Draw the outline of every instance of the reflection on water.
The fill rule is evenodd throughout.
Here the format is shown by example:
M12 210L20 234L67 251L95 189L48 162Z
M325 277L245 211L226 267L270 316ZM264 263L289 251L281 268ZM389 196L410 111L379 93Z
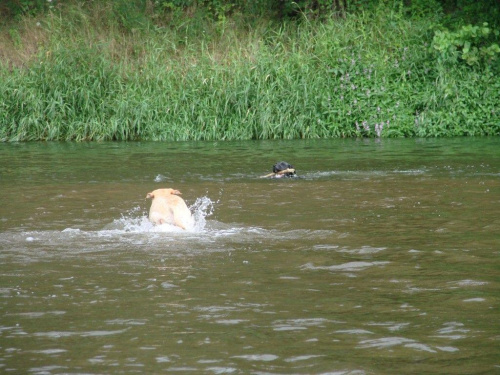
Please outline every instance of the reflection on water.
M321 141L206 143L0 144L0 341L0 371L6 373L58 374L81 373L336 374L494 373L500 371L499 334L499 266L500 140L486 139L445 140ZM147 220L146 192L159 187L179 188L195 217L196 227L189 232L167 225L155 227ZM284 159L295 165L301 178L288 180L259 179L276 161Z

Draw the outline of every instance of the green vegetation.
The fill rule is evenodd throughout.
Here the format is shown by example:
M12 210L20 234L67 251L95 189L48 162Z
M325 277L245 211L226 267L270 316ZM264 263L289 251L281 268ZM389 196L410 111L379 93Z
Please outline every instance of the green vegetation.
M8 17L0 18L0 139L4 141L55 140L213 140L350 137L425 137L475 135L500 135L500 90L499 3L492 0L485 9L459 7L463 14L449 11L451 1L327 1L277 2L281 5L272 9L270 1L128 1L124 0L80 1L11 1L1 9ZM475 24L468 24L471 14L481 20Z

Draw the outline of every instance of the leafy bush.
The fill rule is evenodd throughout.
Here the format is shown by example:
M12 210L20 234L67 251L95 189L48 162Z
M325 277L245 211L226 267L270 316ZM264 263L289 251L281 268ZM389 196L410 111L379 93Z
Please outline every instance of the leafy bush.
M440 30L436 30L433 40L432 45L441 60L453 62L462 61L471 66L478 65L490 65L494 64L500 54L500 47L498 43L499 31L495 30L488 26L488 23L483 23L482 26L475 26L469 25L461 27L458 31Z

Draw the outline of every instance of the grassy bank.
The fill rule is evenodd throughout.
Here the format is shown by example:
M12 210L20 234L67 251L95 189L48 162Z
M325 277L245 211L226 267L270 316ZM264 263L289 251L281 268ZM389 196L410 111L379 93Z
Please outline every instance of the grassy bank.
M381 137L500 135L500 71L495 52L490 57L479 55L477 62L467 60L450 46L440 50L435 37L437 20L431 16L410 18L395 8L384 6L373 10L325 20L304 19L278 23L262 19L251 23L237 14L209 24L207 20L187 17L173 27L165 20L153 20L141 28L125 30L108 5L95 4L85 9L75 5L58 11L21 19L15 26L4 26L0 35L0 140L7 141L53 140L213 140L350 137L358 136Z

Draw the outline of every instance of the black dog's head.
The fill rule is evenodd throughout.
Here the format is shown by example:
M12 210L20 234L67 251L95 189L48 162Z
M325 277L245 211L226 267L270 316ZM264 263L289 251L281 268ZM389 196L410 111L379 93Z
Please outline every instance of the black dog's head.
M288 177L292 177L296 176L296 173L293 166L290 164L284 161L280 161L282 162L277 162L273 167L273 173L278 173L285 170L290 169L294 170L292 171L284 173L283 172L283 176Z

